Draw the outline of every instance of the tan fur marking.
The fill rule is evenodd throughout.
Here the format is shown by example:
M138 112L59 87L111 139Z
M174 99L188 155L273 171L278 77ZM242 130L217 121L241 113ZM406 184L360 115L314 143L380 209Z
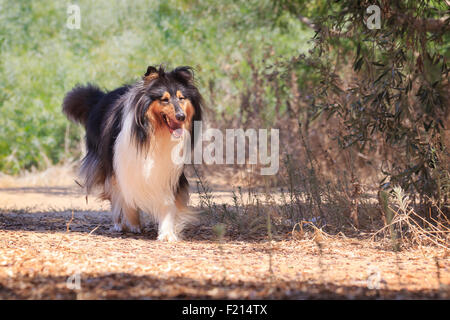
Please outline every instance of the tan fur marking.
M185 188L178 190L178 191L175 198L175 204L178 210L179 210L182 212L183 212L187 210L187 204L189 200L189 193L187 188Z
M152 102L147 112L147 116L155 130L157 130L165 127L166 125L162 117L162 113L169 117L172 120L176 119L173 104L170 103L166 104L161 103L160 100L157 100ZM195 113L195 110L189 99L184 99L179 102L181 108L186 115L186 120L183 122L182 127L189 131L191 127L192 119ZM170 94L166 91L160 99L170 99ZM180 91L177 91L177 97L180 93L182 97L182 95Z
M180 90L177 90L176 95L178 98L184 98L184 97Z
M155 100L157 101L152 102L147 112L147 116L151 122L153 127L156 129L165 126L164 120L163 119L161 113L165 114L173 119L175 118L175 114L173 106L170 104L162 104L159 100Z
M158 73L154 72L156 73L152 73L145 77L144 78L144 83L147 84L154 80L158 78Z
M181 107L186 115L185 125L185 129L188 130L190 130L192 122L193 117L195 113L195 110L189 99L185 99L180 103Z
M134 208L131 208L125 205L124 204L122 208L123 212L123 213L127 220L129 224L129 225L125 227L130 227L133 229L137 229L141 228L140 219L138 211Z
M165 91L161 98L161 100L164 99L170 99L171 97L169 93L169 92L166 91L166 93Z

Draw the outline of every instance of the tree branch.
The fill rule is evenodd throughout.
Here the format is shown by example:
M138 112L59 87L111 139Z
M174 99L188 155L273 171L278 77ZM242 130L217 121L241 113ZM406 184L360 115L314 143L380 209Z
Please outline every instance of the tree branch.
M438 19L434 19L430 18L426 19L424 18L414 17L409 14L395 13L396 19L401 24L409 23L412 27L416 29L422 29L429 32L444 32L448 30L450 26L449 21L450 23L450 16L445 16Z
M320 30L319 29L319 27L315 24L313 23L311 19L308 18L301 15L297 15L297 18L304 24L310 28L316 31Z

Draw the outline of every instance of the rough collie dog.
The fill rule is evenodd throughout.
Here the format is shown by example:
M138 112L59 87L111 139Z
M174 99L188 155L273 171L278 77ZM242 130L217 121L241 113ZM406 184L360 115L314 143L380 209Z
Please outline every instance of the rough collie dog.
M183 164L172 161L172 149L188 137L194 143L193 122L201 120L202 98L194 82L193 70L189 67L179 67L167 73L163 67L150 66L141 81L131 85L126 85L109 92L104 92L94 85L78 86L66 94L63 103L63 111L70 120L81 123L86 128L86 139L87 153L82 162L80 172L88 195L94 189L100 189L102 198L110 201L115 231L141 232L142 228L139 212L148 213L158 224L158 240L177 241L184 225L194 214L186 207L189 200L188 182L183 172Z

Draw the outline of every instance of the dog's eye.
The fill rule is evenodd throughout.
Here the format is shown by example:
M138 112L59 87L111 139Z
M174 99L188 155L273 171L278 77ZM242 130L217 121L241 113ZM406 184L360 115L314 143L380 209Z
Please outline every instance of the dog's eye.
M179 97L178 99L181 101L185 99L185 97Z
M164 103L168 103L169 101L169 99L168 98L164 98L160 100Z

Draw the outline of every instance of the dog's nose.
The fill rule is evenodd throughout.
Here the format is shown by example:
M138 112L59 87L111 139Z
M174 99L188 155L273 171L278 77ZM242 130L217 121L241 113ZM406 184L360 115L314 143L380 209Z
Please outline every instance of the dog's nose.
M184 121L185 119L185 114L183 113L177 113L175 116L178 121Z

